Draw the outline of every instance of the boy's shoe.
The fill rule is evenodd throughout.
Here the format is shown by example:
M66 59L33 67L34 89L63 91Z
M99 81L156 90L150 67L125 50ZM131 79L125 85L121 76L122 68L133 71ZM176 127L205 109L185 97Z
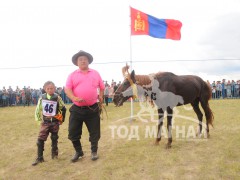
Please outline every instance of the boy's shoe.
M76 152L74 156L72 157L71 162L73 162L73 163L78 161L78 159L83 157L84 155L85 154L81 151L82 152Z
M43 157L39 157L37 158L36 159L32 164L32 166L35 166L39 163L45 162L44 161Z
M98 159L99 158L97 152L92 152L91 155L91 159L94 161Z

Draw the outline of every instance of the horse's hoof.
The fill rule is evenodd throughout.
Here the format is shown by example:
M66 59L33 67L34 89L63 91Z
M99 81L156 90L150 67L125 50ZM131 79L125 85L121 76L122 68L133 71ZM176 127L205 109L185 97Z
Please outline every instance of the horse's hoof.
M155 141L154 145L158 146L159 145L159 141Z
M210 138L210 134L208 132L207 134L207 138Z
M199 138L202 138L203 136L202 132L200 135L199 133Z
M202 137L202 133L196 133L196 138L201 138Z
M167 144L166 147L166 149L171 149L171 144Z

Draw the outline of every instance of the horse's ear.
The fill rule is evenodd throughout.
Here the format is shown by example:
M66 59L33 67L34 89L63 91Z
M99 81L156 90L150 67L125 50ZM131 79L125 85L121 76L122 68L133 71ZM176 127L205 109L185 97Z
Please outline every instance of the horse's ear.
M136 81L135 78L135 72L136 71L132 70L131 74L131 78L135 84Z

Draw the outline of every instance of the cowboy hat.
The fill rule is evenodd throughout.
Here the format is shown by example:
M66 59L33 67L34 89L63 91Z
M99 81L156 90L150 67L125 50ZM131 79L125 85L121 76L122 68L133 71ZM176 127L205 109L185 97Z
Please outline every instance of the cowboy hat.
M79 52L74 55L73 54L72 60L73 64L77 66L79 66L77 64L77 60L79 56L86 56L88 59L89 64L91 64L93 60L93 56L90 54L82 50L79 51Z

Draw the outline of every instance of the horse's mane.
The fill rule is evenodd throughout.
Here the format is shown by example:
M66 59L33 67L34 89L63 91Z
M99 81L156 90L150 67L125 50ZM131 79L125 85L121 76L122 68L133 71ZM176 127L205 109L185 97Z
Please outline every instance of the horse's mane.
M177 75L171 72L159 72L155 74L155 77L161 77L165 75L168 75L175 76Z
M147 85L151 84L153 75L135 75L135 78L137 82L137 84L143 86L143 85ZM124 77L128 77L130 80L130 73L128 72L129 66L127 65L122 68L122 73Z
M135 77L137 84L141 86L146 85L147 85L151 84L152 80L152 78L155 76L151 75L135 75Z
M152 83L153 79L159 77L172 75L170 76L177 76L174 73L170 72L157 72L159 73L154 73L147 75L135 75L135 78L137 82L137 84L142 86L143 85L150 85Z

